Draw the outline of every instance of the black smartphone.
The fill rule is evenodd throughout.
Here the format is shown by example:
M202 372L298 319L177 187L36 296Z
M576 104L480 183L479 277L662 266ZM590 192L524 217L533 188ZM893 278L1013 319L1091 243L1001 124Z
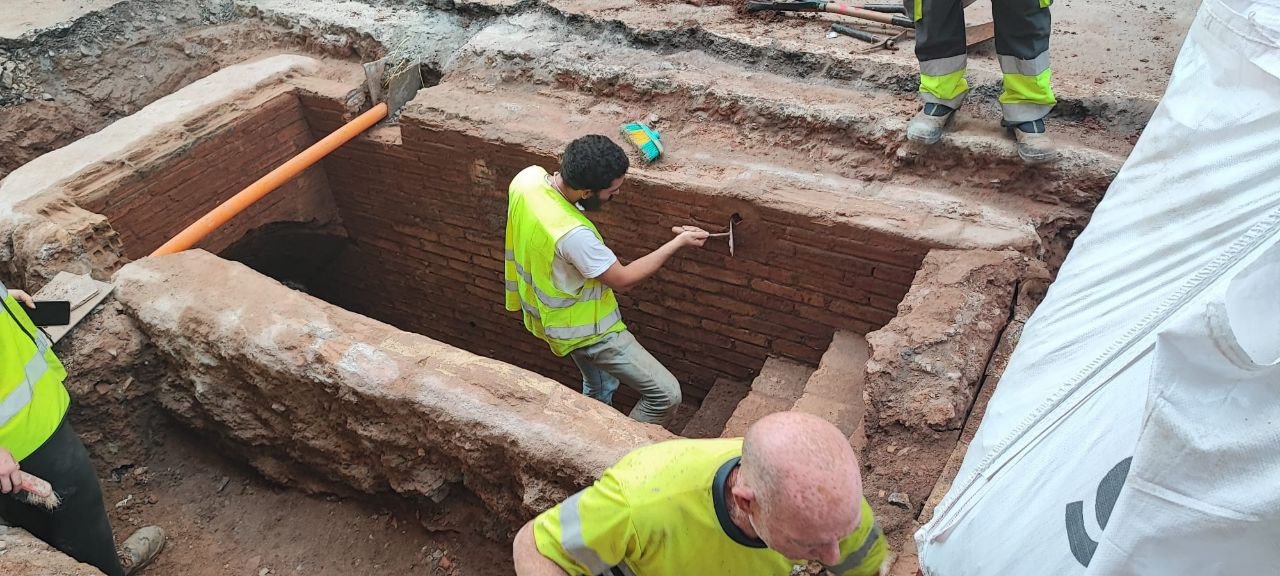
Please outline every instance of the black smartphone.
M60 300L62 301L35 301L35 308L27 308L24 304L23 308L35 326L61 326L70 324L70 301Z

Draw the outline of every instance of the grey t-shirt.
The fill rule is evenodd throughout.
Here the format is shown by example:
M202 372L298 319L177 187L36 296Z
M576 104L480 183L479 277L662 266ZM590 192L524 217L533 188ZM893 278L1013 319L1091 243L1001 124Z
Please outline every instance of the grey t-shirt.
M581 289L587 278L595 278L601 275L619 259L588 227L580 226L571 230L559 239L556 244L556 256L553 260L552 271L552 280L558 288L565 292L576 293Z

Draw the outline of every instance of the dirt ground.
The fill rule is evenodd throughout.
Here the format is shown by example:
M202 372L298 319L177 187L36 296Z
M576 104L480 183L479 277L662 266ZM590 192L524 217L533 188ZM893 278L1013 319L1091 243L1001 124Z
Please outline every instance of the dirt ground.
M149 576L228 576L390 574L445 575L511 574L509 546L464 531L470 517L481 509L464 502L451 505L437 517L424 516L403 501L374 502L336 496L314 496L273 485L248 468L211 452L196 435L183 429L167 428L155 440L150 456L139 464L100 472L100 480L118 542L140 527L153 524L165 527L169 539L163 554L143 573ZM429 531L424 524L438 528Z

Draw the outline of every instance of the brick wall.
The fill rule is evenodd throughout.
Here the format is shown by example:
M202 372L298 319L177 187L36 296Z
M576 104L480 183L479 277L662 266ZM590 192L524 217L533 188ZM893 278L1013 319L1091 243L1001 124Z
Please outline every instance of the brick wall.
M112 190L97 194L83 203L86 209L106 215L121 238L127 256L133 260L145 256L213 208L310 145L315 141L298 100L293 93L282 93L229 123L192 136L190 140L153 162L140 166ZM206 238L198 247L217 253L256 227L275 221L332 221L337 214L322 167L313 166L269 195Z
M891 320L925 252L923 247L844 226L817 223L813 217L750 205L742 201L678 190L633 176L604 211L591 214L610 247L626 262L639 257L670 239L670 226L690 222L720 231L735 211L747 219L739 229L736 257L729 257L724 239L710 241L707 248L682 250L656 277L620 296L625 320L642 343L683 381L687 395L700 399L718 376L749 382L769 355L780 355L816 365L837 328L866 334ZM525 332L518 315L502 309L502 266L507 184L518 171L534 163L554 170L554 158L504 143L492 142L432 125L430 121L407 114L402 118L400 138L359 138L324 161L339 209L354 246L336 262L331 284L317 294L394 325L540 372L574 386L580 377L570 360L555 358L544 344ZM308 117L317 133L329 132L343 120L337 102L303 97Z

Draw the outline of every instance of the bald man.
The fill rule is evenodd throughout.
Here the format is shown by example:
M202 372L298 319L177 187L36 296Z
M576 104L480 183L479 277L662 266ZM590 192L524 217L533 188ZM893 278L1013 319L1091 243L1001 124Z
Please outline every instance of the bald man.
M789 576L796 567L816 559L838 576L871 576L879 573L888 551L885 540L862 493L859 465L847 440L835 426L819 418L794 411L768 415L749 428L745 438L669 441L637 449L606 471L599 481L530 521L517 534L513 548L517 576L610 576L763 575Z

